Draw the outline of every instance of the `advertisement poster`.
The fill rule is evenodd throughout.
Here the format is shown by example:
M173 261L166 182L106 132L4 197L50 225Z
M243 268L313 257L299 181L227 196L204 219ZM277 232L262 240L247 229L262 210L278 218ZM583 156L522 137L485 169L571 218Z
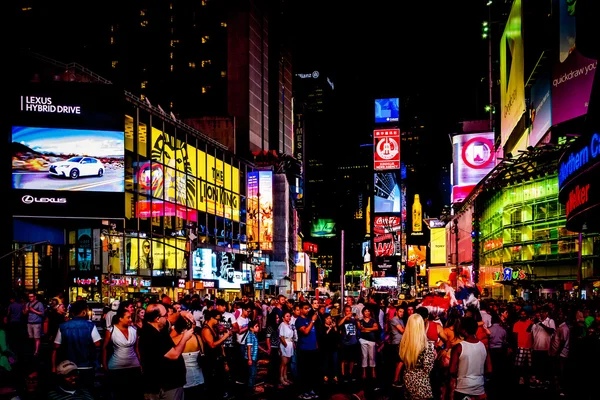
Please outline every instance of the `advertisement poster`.
M552 116L551 77L549 71L544 71L538 75L531 89L531 130L529 136L529 146L536 146L545 134L550 128L552 124Z
M408 245L408 254L407 267L415 269L418 276L426 276L426 267L427 261L426 256L426 252L427 246Z
M452 191L452 202L454 203L463 201L469 194L472 190L495 166L494 139L494 132L489 132L485 133L477 133L456 135L452 137L453 145L453 175L454 179Z
M257 172L249 172L247 180L247 230L248 246L252 249L257 249L259 237L258 232L259 228L258 224L259 218L259 179L258 181L259 173Z
M252 275L251 264L239 261L236 254L227 252L214 252L210 249L202 248L193 252L192 263L192 278L195 280L218 280L219 289L239 289L242 284L247 284L252 282Z
M399 98L385 98L383 99L375 99L375 123L399 122Z
M401 213L401 202L400 181L397 171L390 171L388 172L379 172L374 174L374 213Z
M400 129L382 129L380 130L375 130L373 134L374 140L374 168L376 171L381 170L394 170L400 168Z
M500 146L503 147L511 133L519 121L522 115L525 111L524 70L524 51L522 33L522 15L521 0L514 0L507 23L500 42L500 83L501 105L500 109L501 123L501 142Z
M558 0L560 27L559 58L555 64L552 79L552 123L557 124L587 113L591 90L597 65L597 60L588 59L580 54L576 47L576 2L569 0Z
M259 241L261 250L273 250L273 175L271 171L259 171Z
M400 258L395 256L391 256L387 257L377 257L373 265L373 277L397 277L400 266Z

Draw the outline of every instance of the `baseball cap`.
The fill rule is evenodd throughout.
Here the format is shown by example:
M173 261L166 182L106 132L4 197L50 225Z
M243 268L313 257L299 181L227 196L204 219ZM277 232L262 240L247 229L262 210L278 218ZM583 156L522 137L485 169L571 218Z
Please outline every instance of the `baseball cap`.
M64 360L66 361L63 361L57 366L56 371L57 375L67 375L74 371L76 371L78 367L77 366L74 362L68 360Z
M120 301L118 300L116 300L111 303L111 310L114 311L118 311L120 305Z

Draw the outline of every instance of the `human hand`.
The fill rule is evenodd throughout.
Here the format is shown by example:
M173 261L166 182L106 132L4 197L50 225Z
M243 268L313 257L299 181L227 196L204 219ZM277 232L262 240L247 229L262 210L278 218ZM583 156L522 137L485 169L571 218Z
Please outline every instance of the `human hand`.
M190 339L194 334L194 328L190 328L192 329L185 330L183 333L183 340L186 341Z
M317 317L317 313L316 313L314 314L313 314L312 318L311 318L313 322L316 321L318 316Z

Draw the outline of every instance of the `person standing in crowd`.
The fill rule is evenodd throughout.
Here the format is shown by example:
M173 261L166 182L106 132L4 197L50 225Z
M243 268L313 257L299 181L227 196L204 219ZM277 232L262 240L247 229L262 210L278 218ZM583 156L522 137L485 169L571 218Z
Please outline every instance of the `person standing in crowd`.
M120 300L115 300L111 303L110 307L110 310L104 315L105 328L108 332L112 327L112 319L119 309L120 305Z
M52 360L53 372L56 371L59 362L65 360L69 360L77 364L82 384L86 388L92 391L94 386L96 359L96 347L100 347L101 343L101 337L94 323L88 319L88 306L86 300L80 300L72 304L71 311L72 319L60 325L54 340L54 350L52 354Z
M193 335L194 329L186 329L177 346L170 336L167 328L167 311L163 304L149 304L146 310L145 321L139 340L139 351L143 374L141 382L144 389L144 396L146 400L156 400L161 399L180 400L184 398L183 386L186 382L186 374L185 363L181 355L185 349L185 345ZM184 312L189 319L194 320L190 313Z
M34 340L34 356L38 356L41 341L43 320L45 315L45 306L39 301L35 292L30 292L28 295L28 301L22 311L27 317L27 330L29 338Z
M301 399L313 399L318 397L314 390L317 379L316 373L318 370L319 361L317 357L317 351L318 347L315 323L318 317L317 313L313 313L311 318L308 317L312 306L305 302L301 304L302 315L296 319L295 324L298 336L298 344L297 348L298 366L299 373L301 377L301 386L304 392L298 397Z
M130 399L142 399L142 393L138 385L132 385L131 382L138 382L141 377L141 372L139 358L137 351L137 330L132 326L131 313L127 309L122 308L114 315L112 323L112 328L106 331L102 354L102 364L109 377L112 395L113 400Z
M527 312L521 309L519 313L519 320L513 325L513 333L517 347L515 354L514 363L519 372L519 383L520 385L524 384L531 371L532 363L532 353L533 341L531 331L533 323L527 316Z
M395 315L389 319L389 332L390 338L387 345L388 349L386 352L390 361L390 365L394 365L395 369L393 383L394 387L401 387L400 375L402 367L402 363L399 354L400 345L405 328L404 317L404 308L398 305L395 309Z
M281 322L277 313L272 312L268 314L265 334L266 340L266 345L269 357L269 369L268 374L271 385L277 385L280 381L281 359L279 348L280 345L279 332L278 328Z
M186 369L186 382L183 387L185 398L198 398L202 396L205 382L203 374L203 365L206 357L203 350L202 342L198 334L194 332L191 340L187 342L182 353L182 357L184 361ZM190 326L193 330L195 323L181 315L177 318L171 331L171 338L176 345L183 339L185 330ZM199 360L202 360L202 366Z
M502 326L500 316L495 312L491 312L491 325L489 329L490 333L489 340L489 350L492 363L493 385L495 389L502 390L502 380L506 373L508 343L506 330Z
M21 338L24 333L23 316L23 310L24 306L17 296L11 296L9 300L9 306L7 307L6 322L7 324L6 329L8 346L15 352L20 353L22 340Z
M378 337L379 325L372 316L372 312L371 307L364 307L362 310L363 318L358 323L360 333L360 337L359 341L361 350L362 372L362 379L367 380L367 368L370 368L371 372L371 377L374 381L376 378L376 362L377 348L376 348Z
M485 387L484 388L485 380L484 374L490 374L492 369L491 360L489 356L486 347L476 336L478 324L473 317L466 317L461 320L461 328L465 337L463 341L455 345L451 353L450 368L451 383L450 386L451 390L450 395L450 399L463 399L468 398L474 400L482 400L486 398Z
M556 320L558 327L554 332L552 336L549 352L549 356L551 360L551 364L554 372L554 381L557 391L561 396L564 395L565 381L565 373L569 357L570 339L570 328L568 323L568 319L564 311L560 310L557 315Z
M406 328L400 346L400 357L406 369L404 376L404 384L410 398L415 399L429 399L433 398L433 394L430 379L430 374L434 364L435 360L433 344L429 341L425 332L425 323L420 314L416 313L408 318Z
M237 364L244 365L242 363L246 356L247 349L246 346L246 341L248 333L249 316L252 312L252 308L249 304L241 308L241 312L239 316L233 324L233 330L236 334L238 346L235 362ZM240 367L238 375L233 377L237 384L242 384L247 381L246 376L247 369Z
M47 400L65 400L69 399L78 400L93 400L94 398L90 392L84 388L81 388L79 384L79 379L80 379L78 366L74 362L67 360L63 360L56 368L56 372L57 382L55 387L47 393Z
M47 312L48 329L47 330L48 340L52 342L58 330L59 325L66 321L66 313L67 311L64 305L58 297L53 297L50 301Z
M292 384L288 379L288 365L294 354L295 344L297 339L296 334L296 330L291 327L291 315L288 311L283 314L283 321L279 324L278 331L279 339L280 343L281 359L279 379L281 385L284 386ZM273 315L278 316L275 312Z
M549 363L548 354L550 347L551 338L556 328L555 321L549 317L549 306L544 306L541 310L539 320L536 316L534 323L531 327L531 331L533 339L533 364L534 374L531 378L530 386L535 387L548 387L550 383L549 380Z
M235 362L239 359L236 358L238 354L235 342L235 336L231 333L233 329L233 325L236 320L233 313L229 312L229 306L224 299L219 298L215 302L217 312L221 313L221 317L218 321L218 327L219 337L222 337L227 331L229 333L222 344L225 356L225 361L230 369L229 374L234 377L239 376L239 365Z
M360 359L361 351L358 336L358 326L356 318L353 314L351 305L346 305L344 308L344 316L339 320L338 325L341 333L340 350L341 371L342 379L346 382L349 380L354 380L353 371L355 363Z
M324 364L323 378L325 383L331 382L336 383L338 382L337 371L337 354L339 343L339 337L337 325L331 315L327 314L324 318L324 323L321 335L321 339L319 342L322 349L321 354Z
M258 340L256 336L260 328L259 321L255 320L249 321L248 328L249 332L247 337L246 344L247 350L246 355L246 359L248 367L248 389L250 394L256 394L257 392L255 388L256 378L258 370L258 355L259 349L267 354L267 351L259 346Z
M206 360L203 371L204 376L207 383L207 391L211 398L226 399L230 397L226 387L227 382L226 375L230 369L229 365L225 356L225 352L222 344L232 335L232 331L226 331L219 338L218 329L218 325L222 316L217 310L213 310L207 314L207 320L201 330L201 337L203 341Z

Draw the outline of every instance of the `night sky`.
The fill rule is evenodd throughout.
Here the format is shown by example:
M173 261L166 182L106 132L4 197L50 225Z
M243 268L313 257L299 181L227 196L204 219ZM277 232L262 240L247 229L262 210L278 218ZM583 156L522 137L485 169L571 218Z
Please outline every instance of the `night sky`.
M333 77L340 101L340 120L350 128L359 126L366 129L372 124L373 98L388 96L409 96L413 105L410 112L412 118L417 115L417 125L434 124L433 131L443 131L444 137L454 128L456 122L466 119L486 118L482 110L487 101L487 42L481 39L481 25L487 9L484 1L450 2L371 1L358 4L338 0L334 1L308 1L296 2L301 7L293 13L297 24L294 33L295 56L294 64L297 71L324 68ZM401 125L410 128L408 121L401 114ZM349 110L353 118L346 118Z

